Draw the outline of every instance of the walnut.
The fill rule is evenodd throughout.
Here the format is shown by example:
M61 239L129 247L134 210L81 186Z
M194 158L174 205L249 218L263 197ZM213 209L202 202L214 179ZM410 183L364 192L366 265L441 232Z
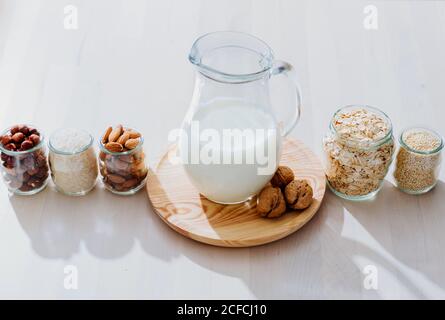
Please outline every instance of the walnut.
M264 188L261 192L258 197L257 204L257 210L260 215L264 217L270 218L274 218L279 217L286 211L286 203L284 197L280 188L279 188L269 186Z
M287 185L284 192L286 201L291 209L305 209L311 205L313 196L313 192L312 188L306 180L294 180Z
M275 187L284 188L289 183L294 180L294 175L293 170L286 166L279 166L271 180L271 184Z

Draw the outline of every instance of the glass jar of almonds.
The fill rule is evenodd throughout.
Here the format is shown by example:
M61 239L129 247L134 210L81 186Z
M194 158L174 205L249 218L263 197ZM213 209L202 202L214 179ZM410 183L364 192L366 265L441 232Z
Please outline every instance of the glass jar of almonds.
M117 127L108 127L99 144L100 148L99 161L100 172L105 188L116 194L123 195L131 195L142 189L146 182L148 170L145 161L145 154L143 150L143 144L144 140L140 133L133 129L118 125Z

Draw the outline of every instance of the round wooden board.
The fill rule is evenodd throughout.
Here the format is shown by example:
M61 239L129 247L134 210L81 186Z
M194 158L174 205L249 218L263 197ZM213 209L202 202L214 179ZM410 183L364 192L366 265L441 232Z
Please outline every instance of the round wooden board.
M297 179L307 179L314 190L314 200L311 206L303 211L288 210L283 216L277 219L266 219L258 215L256 209L256 197L248 202L235 205L223 205L212 202L201 195L190 182L181 164L172 164L169 160L169 153L175 152L176 147L172 146L160 161L155 171L150 170L147 183L147 192L155 212L173 229L186 237L208 244L226 247L247 247L265 244L281 239L296 231L304 225L312 218L319 208L325 192L325 177L322 164L315 154L300 141L292 139L286 139L283 144L282 165L286 165L292 168Z

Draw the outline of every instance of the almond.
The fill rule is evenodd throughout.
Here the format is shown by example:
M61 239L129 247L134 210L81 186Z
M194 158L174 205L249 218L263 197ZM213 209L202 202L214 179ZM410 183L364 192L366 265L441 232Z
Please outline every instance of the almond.
M106 177L107 175L107 171L106 166L100 166L100 172L103 177Z
M116 142L118 140L122 133L123 129L122 125L118 125L118 126L114 128L111 132L108 137L108 142Z
M141 137L141 134L138 132L132 129L131 129L127 131L130 135L130 139L135 139Z
M123 150L123 146L120 144L116 142L108 142L105 146L105 147L108 151L117 153L118 152L122 152Z
M139 171L136 175L141 179L145 179L146 175L147 177L148 170L149 169L145 168L144 169Z
M142 170L146 168L144 161L136 161L131 165L130 170L132 174L136 174L137 172Z
M125 146L126 148L131 150L132 149L136 148L137 147L139 143L139 139L130 139L126 141Z
M119 160L130 164L134 162L134 159L132 155L122 155L124 156L119 156Z
M141 149L139 152L135 152L133 155L134 159L137 160L144 160L145 158L145 154Z
M128 187L128 189L134 187L139 181L138 179L134 178L129 180L128 180L123 183L122 187L127 189Z
M130 140L130 133L128 132L124 132L119 138L117 141L119 144L124 145L125 145L126 142L129 138Z
M121 184L125 182L127 180L121 176L114 174L110 174L107 176L110 181L116 184Z
M125 172L128 168L129 164L123 161L116 159L115 158L111 165L113 169L113 170L117 171L121 171Z
M103 135L102 139L102 143L105 144L108 142L109 136L113 129L111 126L107 128L104 135Z

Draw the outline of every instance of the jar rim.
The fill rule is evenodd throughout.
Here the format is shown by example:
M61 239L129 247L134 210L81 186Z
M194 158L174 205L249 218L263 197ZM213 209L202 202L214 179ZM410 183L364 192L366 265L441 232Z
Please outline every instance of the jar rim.
M330 122L329 127L332 133L341 138L341 136L338 132L333 123L337 116L339 114L343 111L348 110L346 109L360 108L368 110L378 115L383 117L384 121L389 125L389 129L386 135L378 140L370 141L365 144L364 148L368 147L371 148L380 146L390 140L393 135L393 126L391 120L387 114L381 110L375 107L369 105L363 104L350 104L352 105L347 105L339 108L333 115ZM360 145L361 140L353 137L348 138L348 142L352 142L354 144Z
M90 133L85 130L81 129L69 128L60 128L53 132L49 138L48 145L49 149L53 152L60 155L74 155L79 154L89 149L92 145L94 141L93 137ZM56 134L62 131L63 130L70 130L70 129L85 133L89 136L90 139L88 143L83 146L80 150L77 150L72 152L62 151L58 149L53 145L52 140Z
M413 153L425 155L431 155L435 154L439 152L443 149L444 145L444 142L442 136L435 131L429 128L420 126L412 126L404 129L401 133L399 137L399 141L400 145L409 151ZM433 135L440 140L440 142L439 146L432 150L425 151L417 150L413 148L406 144L403 138L404 134L409 131L411 131L412 130L419 130L426 131Z
M22 151L15 151L9 150L3 147L1 143L0 144L0 151L8 155L13 156L28 154L36 151L40 149L44 144L45 138L44 134L40 131L38 129L39 133L40 141L37 145L30 149ZM2 136L8 133L15 126L11 126L4 130L0 135L1 136ZM25 126L35 128L37 129L37 127L31 124L20 124Z

